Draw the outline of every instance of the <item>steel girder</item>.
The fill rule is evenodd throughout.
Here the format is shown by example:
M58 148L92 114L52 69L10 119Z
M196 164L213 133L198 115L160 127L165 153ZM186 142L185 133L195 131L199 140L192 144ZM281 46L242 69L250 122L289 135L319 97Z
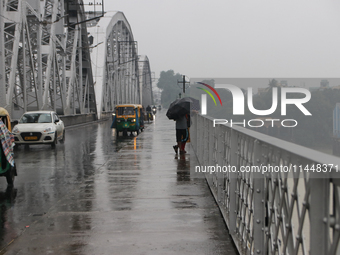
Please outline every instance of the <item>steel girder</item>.
M142 91L141 95L141 99L140 99L144 107L145 106L154 104L153 100L152 81L150 65L149 60L147 56L144 55L139 57L139 70L140 74L139 78L140 82L140 90Z
M25 110L52 109L66 115L77 113L96 112L96 108L87 33L85 23L79 23L85 18L82 0L67 1L61 0L2 0L4 7L1 11L1 19L0 23L3 36L3 50L0 59L0 69L4 67L2 82L0 86L0 92L5 92L7 98L0 97L0 105L6 107L12 114L14 118L18 118Z
M95 88L98 116L100 119L102 112L112 112L117 104L129 103L130 104L140 104L141 102L139 79L138 54L137 49L137 43L134 39L130 26L123 13L119 12L109 12L97 22L92 22L91 27L87 27L93 39L91 50L91 57L93 61L93 71L95 83Z

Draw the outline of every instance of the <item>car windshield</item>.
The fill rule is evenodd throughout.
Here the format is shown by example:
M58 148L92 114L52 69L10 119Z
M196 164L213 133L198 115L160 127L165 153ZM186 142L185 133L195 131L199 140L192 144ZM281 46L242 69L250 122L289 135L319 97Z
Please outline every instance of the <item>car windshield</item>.
M51 114L49 113L30 113L28 114L24 114L21 118L19 122L20 123L51 123L52 121Z
M134 108L132 107L119 107L118 110L118 115L132 115L136 114L134 112Z

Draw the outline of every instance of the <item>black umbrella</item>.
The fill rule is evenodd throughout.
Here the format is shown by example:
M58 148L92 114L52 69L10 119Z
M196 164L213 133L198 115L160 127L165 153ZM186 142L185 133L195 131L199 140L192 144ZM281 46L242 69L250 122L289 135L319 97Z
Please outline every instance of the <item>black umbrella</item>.
M166 115L169 119L174 119L174 120L178 119L183 116L190 113L191 110L200 110L200 105L199 100L195 99L191 97L183 97L185 98L178 99L171 103L167 112Z

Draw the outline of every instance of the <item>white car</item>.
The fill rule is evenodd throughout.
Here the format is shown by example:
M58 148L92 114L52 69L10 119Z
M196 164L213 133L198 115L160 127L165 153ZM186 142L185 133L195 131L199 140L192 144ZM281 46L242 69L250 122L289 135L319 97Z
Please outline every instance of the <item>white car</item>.
M19 145L22 144L28 145L37 144L50 144L53 149L59 140L62 144L65 140L65 131L63 122L54 111L33 111L31 112L27 112L23 114L18 123L12 130L15 140L15 144Z

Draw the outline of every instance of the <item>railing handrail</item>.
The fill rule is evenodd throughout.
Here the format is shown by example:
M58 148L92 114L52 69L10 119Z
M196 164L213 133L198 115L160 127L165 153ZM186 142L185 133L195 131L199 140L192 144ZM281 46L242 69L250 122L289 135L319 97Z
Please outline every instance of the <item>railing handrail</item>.
M242 172L206 172L205 176L240 254L262 254L329 255L339 254L340 230L340 174L335 171L323 173L297 172L290 176L285 173L271 172L263 174ZM213 127L213 118L197 114L192 116L193 123L190 129L192 146L199 162L200 166L228 165L235 166L238 170L243 166L284 165L301 165L310 167L316 164L326 164L328 171L335 169L328 164L340 165L339 158L247 129L242 127L225 124Z
M219 124L217 125L225 126L238 132L256 139L259 141L284 150L294 154L309 161L314 162L317 164L322 164L333 165L333 170L330 177L336 178L340 178L340 167L340 158L332 155L328 154L306 147L274 137L252 130L242 127L236 125L232 126L228 123L224 124ZM208 116L204 116L198 113L197 115L212 121L216 118ZM339 166L339 168L337 169L336 166ZM336 170L339 171L338 175Z

